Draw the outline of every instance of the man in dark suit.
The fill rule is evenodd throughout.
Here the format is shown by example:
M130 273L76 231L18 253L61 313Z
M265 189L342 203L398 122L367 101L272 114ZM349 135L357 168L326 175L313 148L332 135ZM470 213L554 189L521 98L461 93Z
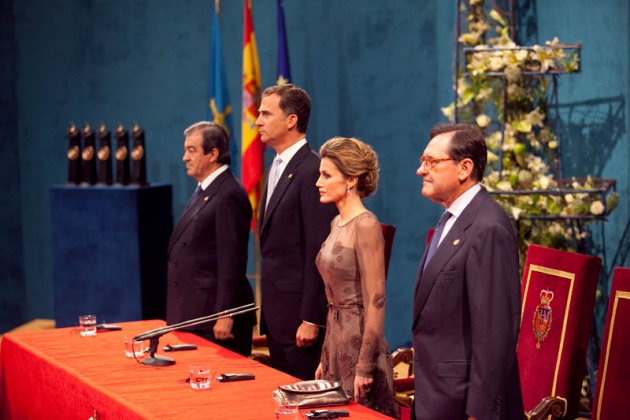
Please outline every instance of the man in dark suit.
M168 253L167 324L173 324L208 315L254 302L252 289L246 275L249 232L252 209L246 192L229 169L230 159L229 135L221 126L210 122L199 122L185 130L184 157L187 174L198 181L198 188L186 207L171 236ZM246 356L250 354L255 315L253 312L189 328L188 330L215 343Z
M520 285L517 243L514 230L505 212L479 183L483 176L487 159L487 151L483 135L478 129L462 124L437 125L431 132L431 139L424 152L417 174L423 177L422 195L444 206L448 214L442 218L420 263L415 288L412 325L414 350L415 390L415 415L417 419L523 419L523 410L516 353L520 321Z
M323 282L315 265L315 258L323 242L330 231L330 223L336 212L335 206L321 204L318 190L315 185L319 175L320 157L312 151L305 138L310 112L310 98L304 90L289 84L270 87L263 92L257 122L262 142L272 147L277 154L271 169L262 198L260 214L261 286L262 307L261 332L267 335L272 367L302 379L313 379L320 358L326 320L327 306Z

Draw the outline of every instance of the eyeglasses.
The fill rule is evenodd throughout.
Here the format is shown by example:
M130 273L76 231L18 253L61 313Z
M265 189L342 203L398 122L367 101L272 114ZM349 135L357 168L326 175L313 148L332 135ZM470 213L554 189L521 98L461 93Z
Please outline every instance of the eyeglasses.
M430 170L434 169L435 166L439 163L445 161L455 160L456 159L450 157L448 158L434 158L430 156L423 156L419 158L421 166L423 165L421 164L426 164L427 169Z

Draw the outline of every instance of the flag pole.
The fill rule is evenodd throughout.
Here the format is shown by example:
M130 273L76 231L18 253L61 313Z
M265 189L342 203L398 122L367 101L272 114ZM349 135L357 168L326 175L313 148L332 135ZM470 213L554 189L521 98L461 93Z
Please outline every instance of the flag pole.
M256 292L255 297L256 306L260 309L256 310L258 330L260 336L260 332L261 308L261 269L260 246L260 240L259 236L260 228L260 222L258 216L256 216L255 225L254 236L255 244L255 272L254 276L255 282L255 288Z
M258 109L260 102L261 81L253 20L251 14L251 0L244 0L244 25L242 87L241 154L241 181L247 192L252 205L253 215L251 223L251 228L254 233L255 263L254 281L255 285L255 300L260 306L261 298L261 263L259 238L260 222L258 218L260 205L261 187L264 170L264 146L260 140L260 134L255 123L258 116ZM261 312L260 309L257 313L257 319L260 327Z

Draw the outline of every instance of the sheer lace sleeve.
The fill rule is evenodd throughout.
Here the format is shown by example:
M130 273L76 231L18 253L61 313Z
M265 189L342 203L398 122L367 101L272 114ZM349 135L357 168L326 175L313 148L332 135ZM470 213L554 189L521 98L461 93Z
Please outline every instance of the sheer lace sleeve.
M377 219L371 212L367 216L358 220L356 228L356 248L365 312L364 322L365 326L356 372L359 376L372 377L378 358L380 341L384 334L385 305L386 301L385 293L386 287L384 252L384 240L381 227Z

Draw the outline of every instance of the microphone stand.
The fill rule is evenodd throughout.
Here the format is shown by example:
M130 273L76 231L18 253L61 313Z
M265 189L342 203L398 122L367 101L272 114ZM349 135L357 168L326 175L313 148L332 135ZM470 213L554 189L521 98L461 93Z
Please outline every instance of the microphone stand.
M150 340L149 349L146 351L150 353L149 357L145 358L141 363L145 365L156 366L169 366L175 364L175 360L165 356L155 354L158 348L160 337L170 332L184 328L194 326L224 318L239 315L256 310L260 307L254 306L254 302L240 307L230 309L214 314L186 321L168 326L158 328L136 335L132 340L139 341Z

